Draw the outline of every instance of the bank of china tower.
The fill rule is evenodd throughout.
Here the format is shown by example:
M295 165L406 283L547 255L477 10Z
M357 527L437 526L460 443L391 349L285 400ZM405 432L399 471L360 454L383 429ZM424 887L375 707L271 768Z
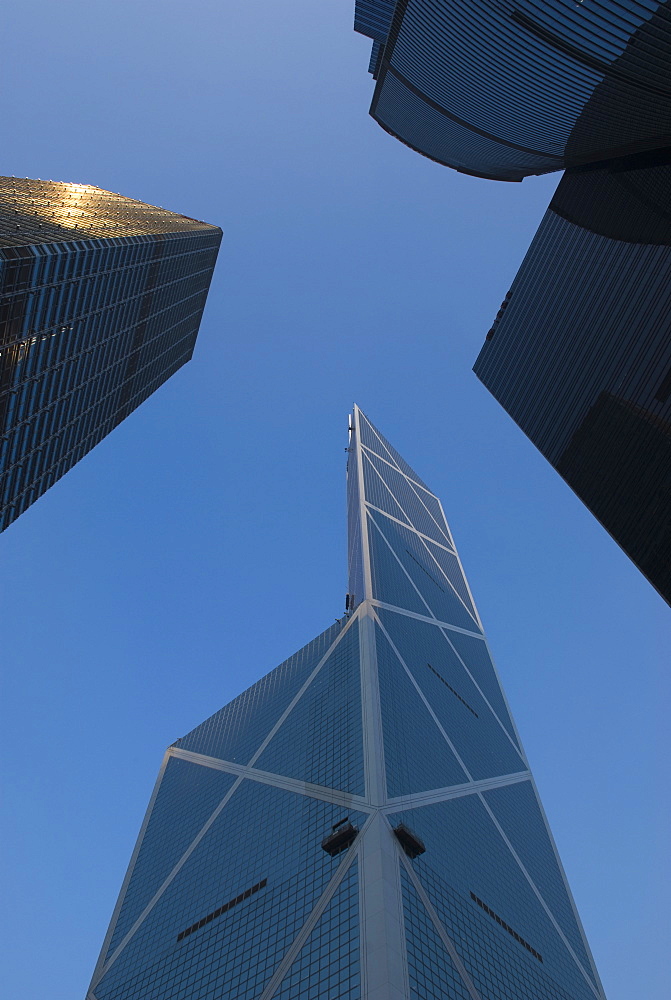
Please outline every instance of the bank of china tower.
M603 992L537 794L522 746L489 654L479 618L439 500L355 406L351 424L348 460L349 591L346 616L167 750L86 1000L550 1000L602 1000Z

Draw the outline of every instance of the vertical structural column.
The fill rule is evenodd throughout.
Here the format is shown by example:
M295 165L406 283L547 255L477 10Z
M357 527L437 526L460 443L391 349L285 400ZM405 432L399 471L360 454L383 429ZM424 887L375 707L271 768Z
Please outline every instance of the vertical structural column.
M360 850L359 891L362 992L362 1000L409 1000L406 946L400 878L399 848L388 822L381 812L376 811L363 837ZM360 664L365 783L365 794L370 805L379 809L387 800L382 719L377 665L376 630L373 608L371 604L372 590L360 436L359 410L355 406L353 441L358 474L359 502L351 506L352 515L360 517L361 560L364 580L364 601L358 608L359 622Z
M386 784L382 725L377 667L375 622L370 604L366 600L360 608L360 652L366 796L371 805L378 807L362 839L359 884L362 996L363 1000L408 1000L407 958L400 879L399 848L388 822L379 808L386 803Z

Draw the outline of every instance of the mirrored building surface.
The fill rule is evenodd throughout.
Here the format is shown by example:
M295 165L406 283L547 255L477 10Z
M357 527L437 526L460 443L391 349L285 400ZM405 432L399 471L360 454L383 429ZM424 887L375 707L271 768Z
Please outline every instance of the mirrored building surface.
M476 374L667 601L671 604L671 166L667 156L640 157L635 168L630 158L599 167L566 172L516 278L489 333L474 367Z
M377 82L370 113L383 128L420 153L460 171L491 179L519 181L528 175L568 169L477 360L475 372L667 601L671 602L671 359L670 261L671 200L671 4L651 0L356 0L354 28L374 39L370 70Z
M0 531L6 527L191 357L221 239L220 228L87 185L4 177L0 179Z
M356 407L351 424L348 460L349 586L346 615L306 646L167 750L86 1000L511 1000L599 1000L603 995L589 951L440 501Z
M369 70L377 81L369 113L384 129L421 154L460 171L493 179L513 181L567 167L659 148L671 142L671 86L669 82L669 57L671 53L671 8L658 0L542 0L355 0L355 29L374 39Z

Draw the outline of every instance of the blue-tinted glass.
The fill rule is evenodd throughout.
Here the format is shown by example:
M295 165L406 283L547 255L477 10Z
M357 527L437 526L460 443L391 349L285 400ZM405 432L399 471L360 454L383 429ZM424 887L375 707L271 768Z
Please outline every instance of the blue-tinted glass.
M671 341L668 324L671 313L671 215L669 211L671 164L667 159L634 157L587 171L566 171L515 279L490 330L474 367L478 377L667 601L671 603Z
M467 586L465 578L457 556L437 545L433 545L430 541L426 541L425 545L433 561L437 563L464 603L475 619L475 611L472 599Z
M349 455L350 566L358 583L356 609L179 743L180 747L254 764L265 780L242 779L179 758L168 765L119 918L103 975L93 983L95 1000L258 1000L266 990L276 1000L359 1000L362 976L368 984L392 965L403 978L406 958L410 998L430 1000L470 1000L471 980L482 1000L586 1000L603 995L586 980L588 954L541 815L483 637L455 630L462 621L475 628L464 577L453 553L380 512L366 515L368 532L359 532L363 495L356 474L362 447L353 435ZM397 470L393 473L415 521L421 489ZM363 601L363 541L369 534L374 602ZM311 783L323 786L320 795L359 805L365 814L307 796ZM400 810L388 819L411 828L393 838L378 810ZM493 779L496 790L473 792L472 780ZM412 853L413 833L426 848L409 862L400 852ZM435 911L406 872L411 863ZM281 789L286 777L294 778L303 795ZM370 475L376 462L387 477L388 461L364 459ZM391 888L401 863L402 900ZM411 809L415 793L434 804ZM385 774L387 801L377 782ZM454 627L436 623L449 615ZM513 773L516 784L501 785Z
M422 881L432 900L444 927L480 996L489 1000L574 1000L574 994L567 992L545 972L544 967L520 942L508 940L506 932L469 897L465 899L433 871L426 866L422 873ZM418 960L408 952L409 967ZM426 939L431 940L430 929Z
M233 785L235 777L225 773L175 758L170 758L165 769L116 923L107 954L111 954L180 859L190 843Z
M373 596L380 601L424 615L429 615L429 609L396 557L390 545L386 540L373 517L369 514L368 523L368 534L370 554ZM380 522L392 524L381 517Z
M590 969L590 964L568 895L535 793L530 783L524 782L484 793L484 797L531 877L545 899L586 969Z
M445 631L446 639L454 648L499 719L506 728L510 736L517 742L512 722L486 643L482 640L453 631Z
M412 1000L472 1000L466 988L413 885L406 872L401 867L401 881L407 950L410 993Z
M335 895L271 1000L358 1000L361 994L360 985L358 902L358 862L354 860Z
M378 614L385 628L470 773L475 780L526 770L527 765L490 710L446 639L444 632L436 626L379 608Z
M388 795L392 797L463 783L469 779L454 756L448 744L435 723L389 643L376 625L378 669Z
M398 467L398 469L422 487L427 488L421 479L384 437L367 419L359 410L361 433L361 440L363 444L377 454Z
M378 575L373 595L379 600L427 615L433 614L438 620L475 632L479 631L478 625L432 558L422 540L414 533L376 512L371 518L398 558L385 573L383 569ZM410 579L423 599L418 607L416 599L412 605L404 604L385 595L397 589L400 582L404 588L412 584L400 580L401 575Z
M256 762L256 767L303 780L344 790L363 795L364 785L359 658L359 628L355 620Z
M364 451L364 461L366 500L395 517L414 526L417 530L444 545L452 545L447 526L437 501L417 484L413 483L387 463L368 452Z
M244 781L96 988L97 1000L183 1000L200 1000L214 996L223 1000L251 1000L260 994L346 853L332 858L320 848L322 839L342 816L342 808L250 781ZM178 935L266 879L265 885L180 940ZM352 819L360 829L364 818L352 813Z
M343 627L342 622L337 622L322 634L180 740L175 745L181 748L243 764L247 763L324 655Z
M560 0L503 2L499 0L480 0L466 4L457 0L409 0L396 6L393 21L371 15L372 4L361 4L354 27L385 44L384 55L373 68L377 81L370 112L374 119L412 148L459 171L501 180L520 180L527 175L562 169L576 163L593 163L647 149L662 149L667 145L671 116L662 95L668 88L668 68L671 34L666 4L654 0L624 3L614 0L585 4Z
M363 460L364 484L365 497L367 502L409 525L411 521L391 491L389 483L394 475L408 486L407 481L395 470L389 466L383 478L376 470L376 465L385 465L368 452L362 450Z
M580 970L477 795L471 795L405 812L389 818L392 823L403 821L423 840L427 850L412 863L424 887L474 980L479 980L485 996L505 997L505 984L515 998L552 1000L557 994L557 984L562 982L571 1000L588 1000L593 994ZM499 917L499 922L472 899L471 892ZM498 963L486 945L488 938L497 942ZM533 948L543 959L536 958L523 942ZM480 928L477 933L467 930L469 924ZM495 981L501 978L504 982L498 988ZM560 922L562 913L553 915ZM519 937L514 937L504 924Z

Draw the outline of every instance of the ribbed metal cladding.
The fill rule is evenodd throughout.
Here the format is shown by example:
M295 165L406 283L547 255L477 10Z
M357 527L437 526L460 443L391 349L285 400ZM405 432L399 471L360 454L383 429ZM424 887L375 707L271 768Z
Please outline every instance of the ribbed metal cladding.
M671 142L671 87L668 70L671 47L671 12L667 4L644 0L603 0L598 4L553 0L397 0L387 36L382 38L387 18L375 17L375 3L358 3L355 27L384 45L370 114L380 125L404 143L436 161L465 172L501 180L521 180L525 176L662 147Z
M602 169L568 171L563 179L476 362L475 373L668 602L671 603L671 196L671 166L648 159L646 164L630 170L622 160Z
M4 529L191 357L221 238L221 229L87 185L0 177L0 530Z
M380 42L385 42L388 35L395 6L397 0L355 0L355 11L354 26L355 30Z

